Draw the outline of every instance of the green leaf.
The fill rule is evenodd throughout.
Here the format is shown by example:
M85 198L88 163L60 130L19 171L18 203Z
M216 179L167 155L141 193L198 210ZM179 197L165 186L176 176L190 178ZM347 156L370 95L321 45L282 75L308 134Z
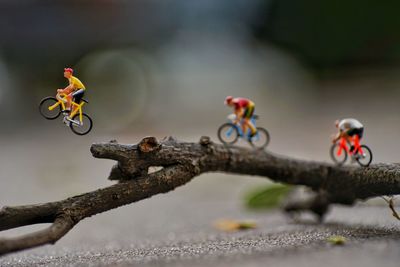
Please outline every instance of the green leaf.
M291 186L279 184L272 184L274 185L269 185L263 188L252 191L246 195L246 207L254 209L269 209L277 207L288 193L290 192Z

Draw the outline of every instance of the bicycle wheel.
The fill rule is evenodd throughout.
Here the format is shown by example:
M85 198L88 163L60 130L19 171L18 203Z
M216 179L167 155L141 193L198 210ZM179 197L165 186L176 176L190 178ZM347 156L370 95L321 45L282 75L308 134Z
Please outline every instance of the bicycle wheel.
M270 136L267 130L263 128L259 127L256 127L257 131L256 135L253 136L250 141L251 145L258 148L264 148L269 144L270 140Z
M342 149L339 155L339 151L340 147L339 144L336 143L332 145L330 151L330 155L332 159L336 164L340 165L344 164L344 163L347 159L348 155L346 150L342 148Z
M49 120L53 120L57 118L58 118L61 113L61 105L56 106L53 110L49 110L50 107L58 103L59 101L54 97L47 97L43 99L42 99L39 105L39 111L41 115L45 118Z
M73 119L72 117L73 122L71 122L70 127L73 132L78 135L85 135L91 131L93 125L92 120L87 114L83 113L82 114L82 124L80 123L79 114L74 115Z
M221 125L218 130L218 137L221 142L228 145L234 144L238 140L239 136L239 132L238 131L237 126L231 123L226 123L222 125Z
M373 157L372 152L369 147L365 145L361 145L362 153L363 151L362 156L359 152L357 155L357 157L356 159L359 164L364 167L368 167L369 166L371 162Z

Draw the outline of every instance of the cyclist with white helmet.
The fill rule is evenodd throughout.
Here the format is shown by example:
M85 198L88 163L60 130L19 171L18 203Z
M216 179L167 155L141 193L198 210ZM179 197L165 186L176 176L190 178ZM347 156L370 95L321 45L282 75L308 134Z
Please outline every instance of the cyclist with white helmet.
M360 141L363 136L364 128L363 124L361 123L357 120L353 118L345 118L347 119L337 120L336 119L335 124L336 128L338 128L338 132L335 136L332 141L334 143L343 137L344 138L351 144L352 144L350 151L351 153L354 149L354 147L358 147L360 145Z

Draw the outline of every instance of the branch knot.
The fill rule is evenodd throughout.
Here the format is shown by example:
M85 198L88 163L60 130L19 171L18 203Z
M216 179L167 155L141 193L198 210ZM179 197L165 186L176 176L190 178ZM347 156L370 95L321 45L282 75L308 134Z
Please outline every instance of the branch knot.
M200 139L199 143L201 144L199 145L205 146L209 146L212 142L210 138L211 137L206 136L202 136Z
M160 150L161 146L160 144L155 137L145 137L139 142L138 147L140 151L140 152L147 153L148 153Z

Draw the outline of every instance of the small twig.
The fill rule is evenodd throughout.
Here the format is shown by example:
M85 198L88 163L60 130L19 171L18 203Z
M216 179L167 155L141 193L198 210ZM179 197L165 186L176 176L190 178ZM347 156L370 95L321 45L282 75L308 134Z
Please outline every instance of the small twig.
M383 196L380 197L385 200L388 204L390 209L391 209L393 217L394 217L399 220L400 220L400 217L396 210L395 211L394 205L394 201L395 197L393 196L388 196L388 199L387 199Z

